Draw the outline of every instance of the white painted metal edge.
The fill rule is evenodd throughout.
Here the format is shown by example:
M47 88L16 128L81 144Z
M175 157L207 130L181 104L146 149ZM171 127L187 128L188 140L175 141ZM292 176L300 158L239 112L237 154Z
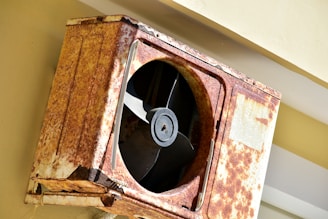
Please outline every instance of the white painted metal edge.
M319 219L324 219L328 218L328 170L288 151L278 146L273 145L270 157L265 184L262 196L262 201L266 202L272 205L304 218Z
M262 196L262 201L291 213L306 219L327 219L328 217L328 212L309 203L294 197L282 191L267 185L265 185L264 188Z

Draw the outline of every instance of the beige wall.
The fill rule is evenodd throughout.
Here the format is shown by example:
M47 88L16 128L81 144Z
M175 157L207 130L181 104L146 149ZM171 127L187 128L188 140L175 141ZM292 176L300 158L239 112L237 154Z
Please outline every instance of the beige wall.
M0 184L0 218L21 219L30 218L39 219L43 218L52 219L65 218L80 219L95 218L100 213L96 209L62 206L37 206L27 205L23 202L34 152L37 142L53 76L57 63L61 45L64 34L66 20L73 17L98 15L99 13L77 1L67 0L28 0L24 1L14 0L2 0L0 4L0 46L1 50L0 57L0 98L1 102L0 115L0 144L2 151L0 155L0 168L1 173ZM271 211L268 207L264 206L260 214L267 218ZM115 5L112 10L115 11Z

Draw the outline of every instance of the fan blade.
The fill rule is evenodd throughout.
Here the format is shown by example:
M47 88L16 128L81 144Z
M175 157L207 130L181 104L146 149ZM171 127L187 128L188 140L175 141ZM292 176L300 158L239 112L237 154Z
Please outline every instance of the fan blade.
M134 96L127 91L126 92L124 96L124 103L136 116L142 120L147 123L149 123L150 122L146 119L147 111L151 110L150 109L150 106L148 106L145 104L144 104L142 100Z
M193 94L190 88L184 78L178 75L175 80L171 90L167 104L167 107L173 111L178 119L179 123L179 131L188 136L189 136L191 129L190 131L192 120L193 122L194 110L196 109L196 105Z
M153 168L141 182L144 187L152 191L161 192L167 189L165 186L172 187L171 183L175 184L177 183L177 179L179 175L181 170L188 162L192 160L195 155L195 151L193 147L186 136L179 132L175 141L171 146L161 149L159 156Z
M168 108L171 101L172 96L174 93L174 92L177 88L177 83L179 79L180 76L178 72L173 82L170 92L166 105L166 108Z
M134 133L125 141L120 143L120 150L125 163L129 170L132 176L138 181L144 178L153 167L157 161L160 151L160 147L155 144L151 137L149 129L149 125L145 124L134 131Z

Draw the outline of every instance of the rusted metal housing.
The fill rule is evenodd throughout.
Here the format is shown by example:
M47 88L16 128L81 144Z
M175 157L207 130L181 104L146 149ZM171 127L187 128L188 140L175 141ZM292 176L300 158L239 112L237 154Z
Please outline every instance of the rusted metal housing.
M280 93L222 64L130 17L120 15L75 19L69 20L43 124L35 156L26 198L26 203L93 206L115 214L126 215L130 218L256 218L259 207L280 99ZM137 183L126 168L118 147L118 136L123 105L123 99L127 81L140 67L154 60L159 60L174 66L183 76L189 84L195 98L201 121L197 154L176 187L167 191L157 193L149 191Z

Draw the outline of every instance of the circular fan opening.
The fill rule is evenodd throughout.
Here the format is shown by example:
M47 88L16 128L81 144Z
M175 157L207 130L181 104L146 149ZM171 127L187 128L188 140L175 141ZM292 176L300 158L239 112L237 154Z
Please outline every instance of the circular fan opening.
M183 177L186 170L196 155L199 143L200 123L199 115L194 96L187 82L182 75L174 66L163 61L152 61L139 68L133 75L128 82L126 92L124 98L124 105L121 124L119 140L119 146L122 157L126 166L130 173L139 184L150 191L157 193L166 191L175 188Z

